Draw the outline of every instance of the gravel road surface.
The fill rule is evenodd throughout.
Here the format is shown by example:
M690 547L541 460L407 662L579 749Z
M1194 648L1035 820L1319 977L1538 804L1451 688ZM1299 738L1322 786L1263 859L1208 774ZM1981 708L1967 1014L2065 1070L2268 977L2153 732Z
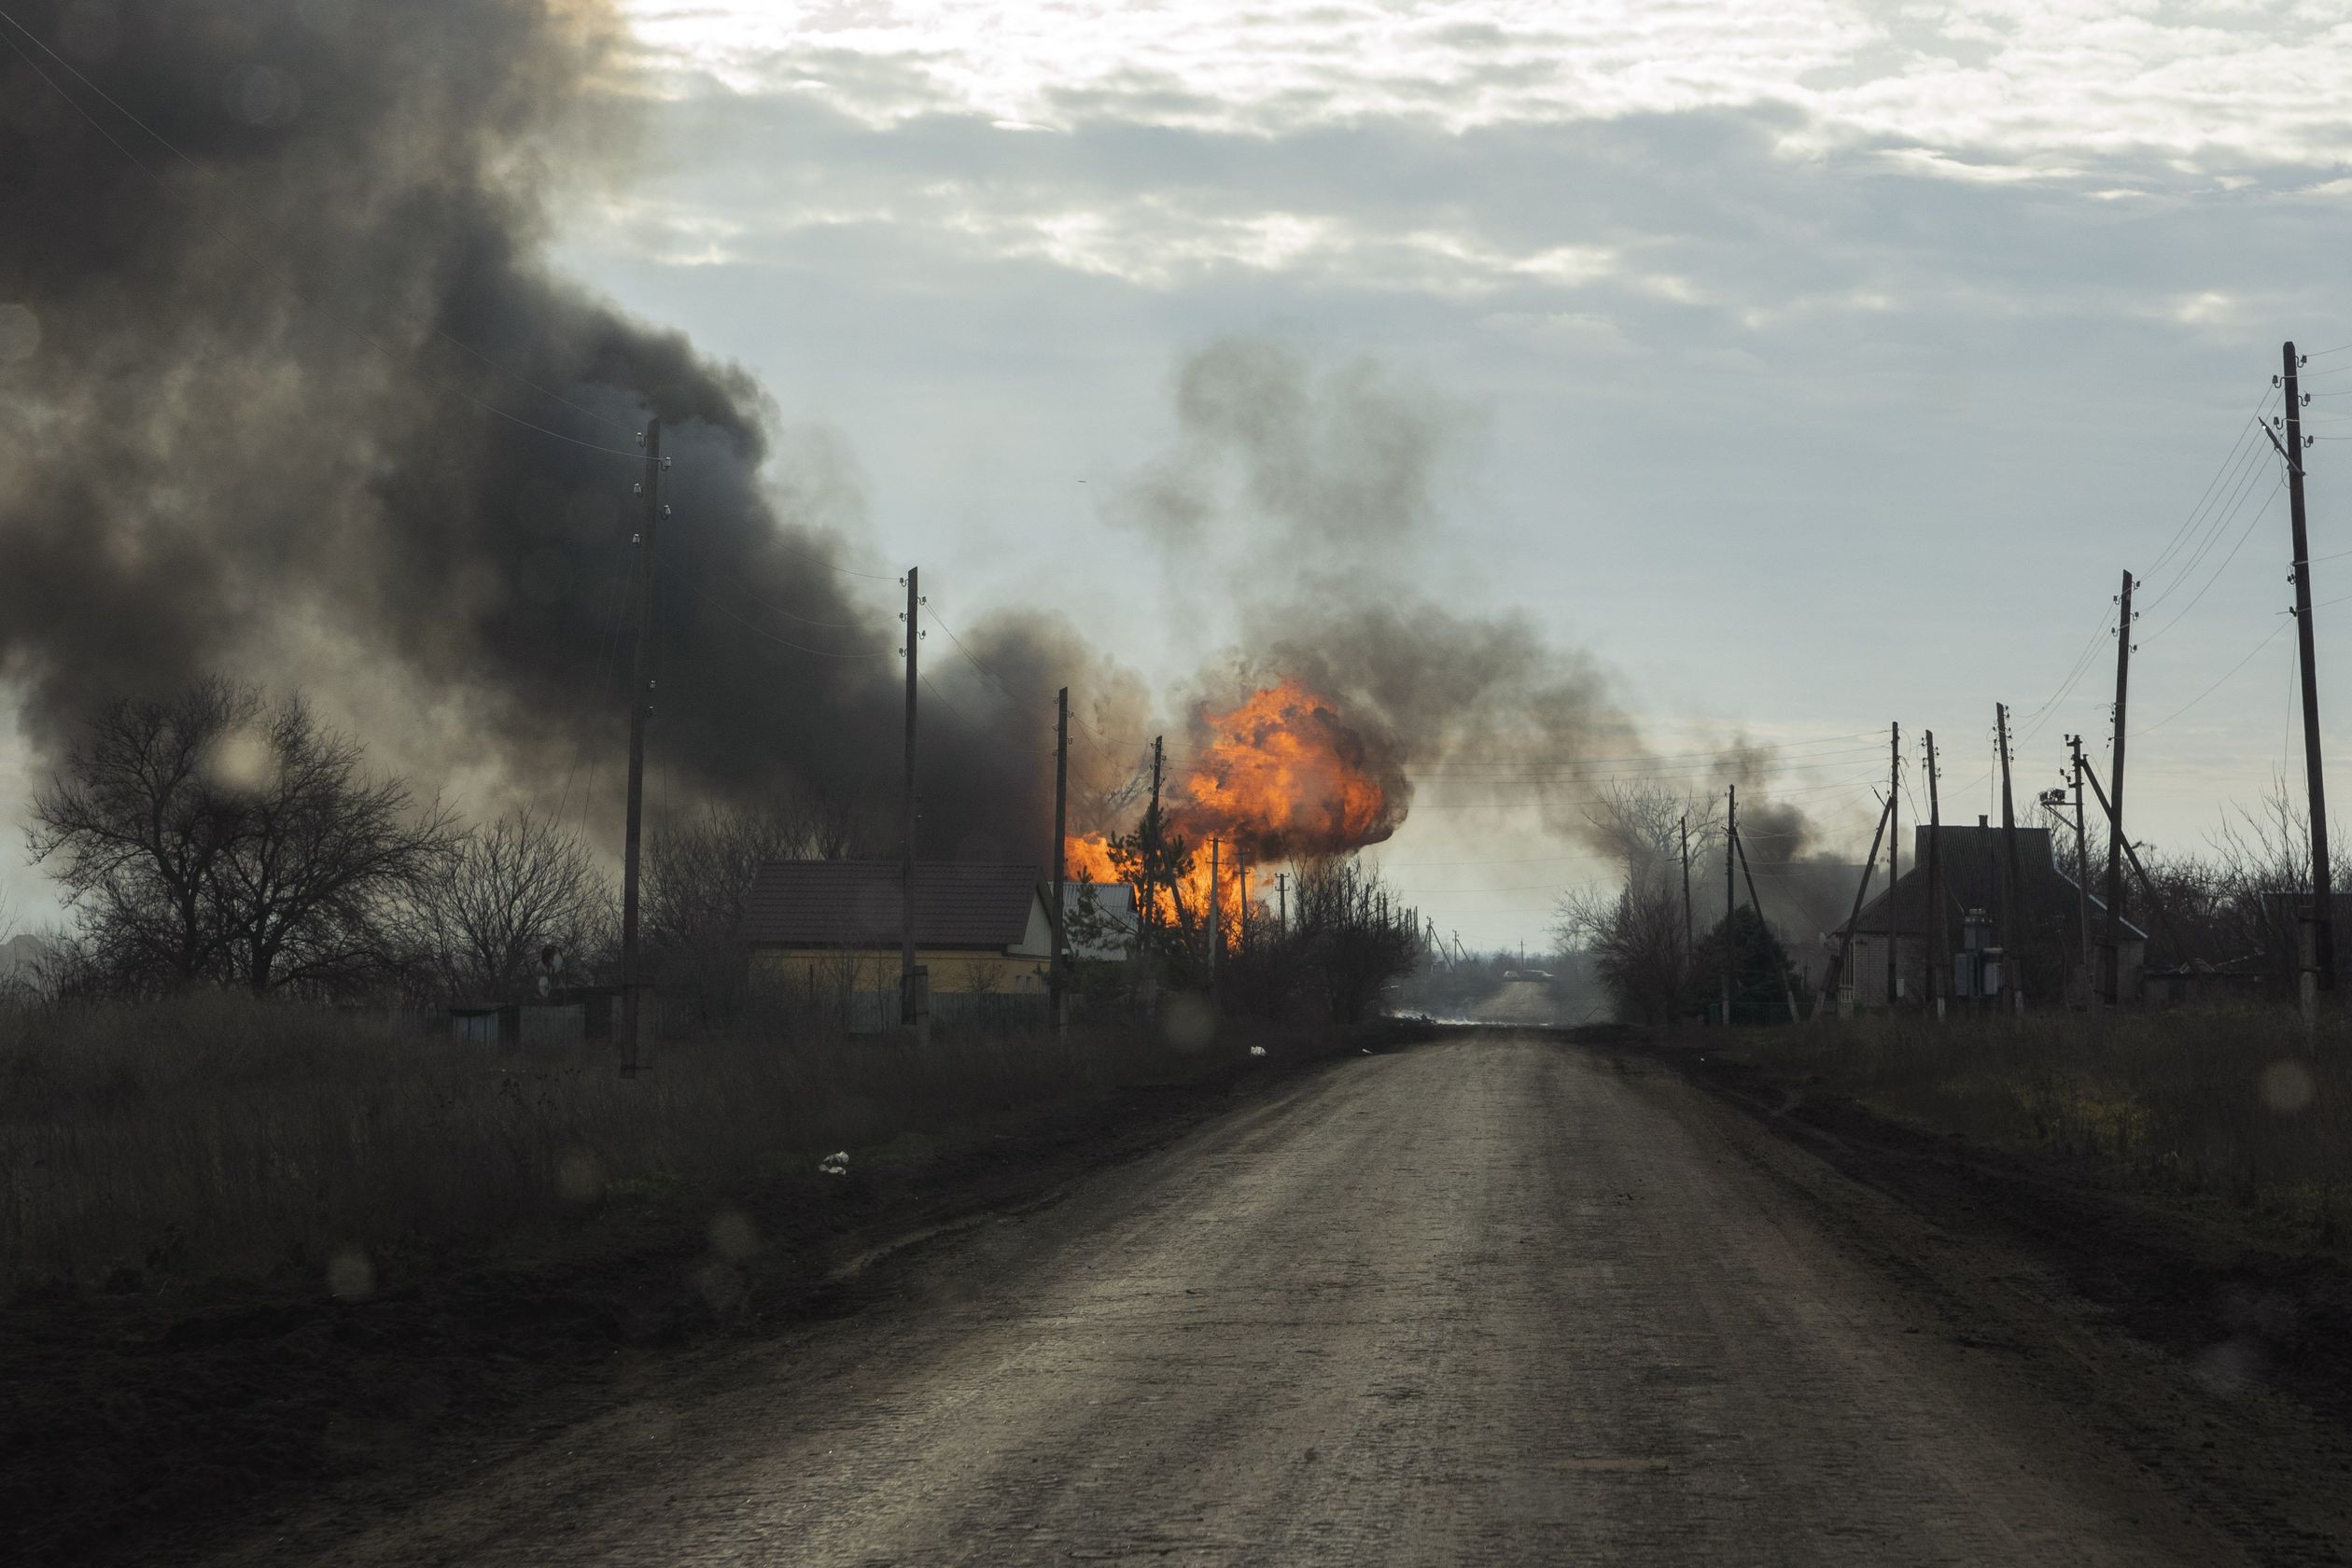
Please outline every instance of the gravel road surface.
M1306 1077L1041 1206L912 1246L865 1270L855 1313L657 1378L609 1417L528 1439L472 1478L388 1514L299 1519L224 1561L403 1564L1365 1563L2204 1563L2337 1560L2326 1527L2255 1508L2227 1480L2168 1457L2199 1396L2183 1373L2115 1346L2033 1279L1881 1197L1640 1056L1494 1032L1356 1059Z

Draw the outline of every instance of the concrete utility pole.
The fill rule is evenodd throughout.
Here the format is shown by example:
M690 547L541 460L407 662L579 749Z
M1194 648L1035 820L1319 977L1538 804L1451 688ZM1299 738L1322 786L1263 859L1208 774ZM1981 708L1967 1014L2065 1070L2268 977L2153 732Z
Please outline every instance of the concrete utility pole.
M660 500L661 476L667 464L661 455L661 419L651 417L640 439L647 451L639 489L642 501L637 577L626 786L621 971L622 1008L622 1074L632 1078L642 1071L642 1009L639 939L640 870L645 736L654 685L653 652L657 525L665 511Z
M1727 827L1725 851L1726 914L1723 931L1725 938L1722 974L1722 1025L1727 1028L1731 1024L1735 964L1733 920L1736 907L1733 878L1733 861L1737 833L1736 786L1729 786L1727 792Z
M2084 763L2080 735L2069 735L2066 738L2070 749L2078 857L2079 920L2083 971L2086 981L2090 978L2093 954L2088 898L2087 837L2084 808Z
M906 575L905 644L904 748L903 804L903 930L901 991L901 1025L917 1028L929 1011L920 997L917 956L917 700L920 599L917 569L911 567Z
M2023 1012L2023 965L2015 942L2017 928L2013 908L2022 891L2022 877L2018 854L2011 785L2010 754L2006 705L1996 704L1996 725L2000 775L2003 844L2001 931L2004 969L2012 1012Z
M2317 992L2332 989L2334 968L2332 934L2332 892L2316 672L2315 633L2302 455L2306 449L2300 424L2299 356L2290 341L2282 347L2287 461L2289 491L2298 639L2308 799L2312 889L2309 950L2303 960L2306 1019L2316 1015ZM2120 755L2112 782L2120 803L2122 788Z
M2108 853L2105 887L2107 909L2102 992L2107 1008L2119 1006L2122 988L2120 964L2124 890L2121 875L2122 815L2126 749L2129 659L2133 649L2133 575L2125 569L2117 601L2120 609L2116 633L2118 643L2116 693L2112 715L2113 732Z
M1897 1004L1899 931L1898 914L1899 792L1899 722L1890 723L1890 790L1888 801L1888 862L1889 887L1887 922L1888 947L1885 973L1885 1002L1891 1013Z
M1068 945L1066 937L1067 819L1067 770L1069 745L1069 688L1058 689L1053 843L1053 899L1051 927L1054 944L1048 976L1053 1027L1059 1031L1063 1025Z
M1938 1021L1944 1019L1946 981L1952 959L1941 875L1940 829L1938 757L1933 731L1924 731L1926 780L1930 802L1929 834L1927 844L1926 880L1928 902L1933 914L1932 930L1933 949L1927 961L1925 976L1927 1005Z

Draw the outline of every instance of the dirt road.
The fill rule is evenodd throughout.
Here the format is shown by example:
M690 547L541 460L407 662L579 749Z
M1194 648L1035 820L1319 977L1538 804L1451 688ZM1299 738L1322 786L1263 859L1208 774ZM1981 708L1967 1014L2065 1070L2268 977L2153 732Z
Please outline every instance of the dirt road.
M315 1517L226 1561L422 1564L1339 1563L2201 1563L2335 1560L2334 1515L2304 1517L2233 1484L2187 1373L2115 1345L2031 1277L1869 1192L1648 1060L1526 1036L1485 1035L1354 1060L1309 1077L1041 1208L924 1243L870 1268L857 1313L653 1381L611 1417L522 1443L510 1459L394 1518Z

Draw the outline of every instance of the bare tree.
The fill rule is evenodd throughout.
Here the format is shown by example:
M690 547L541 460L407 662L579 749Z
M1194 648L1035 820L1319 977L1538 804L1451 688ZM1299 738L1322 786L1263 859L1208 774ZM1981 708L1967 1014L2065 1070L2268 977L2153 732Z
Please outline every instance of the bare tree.
M518 998L535 983L543 948L557 949L568 973L579 973L610 944L615 918L613 890L581 839L552 819L522 809L466 835L427 878L420 903L426 945L448 991L485 998Z
M318 726L304 699L293 695L271 708L240 777L225 780L235 796L240 829L216 864L213 884L228 937L224 949L229 978L259 994L287 987L334 992L380 977L390 968L395 921L422 894L456 841L455 819L437 802L417 805L404 781L362 776L363 750L356 739Z
M450 816L436 805L417 810L403 782L363 778L357 742L319 727L299 696L271 706L255 687L206 677L167 698L119 702L101 711L56 780L35 800L29 842L35 860L53 867L80 922L92 966L110 989L163 990L216 980L264 992L290 987L325 991L347 989L389 969L395 917L453 837Z
M1710 879L1719 874L1721 835L1713 800L1689 800L1654 785L1613 784L1603 789L1588 817L1595 834L1614 850L1624 871L1617 889L1589 889L1566 895L1556 908L1553 931L1563 947L1585 949L1621 1021L1668 1024L1680 1015L1687 1001L1690 980L1690 935L1683 899L1682 838L1686 816L1690 823L1694 877Z
M224 766L238 763L233 743L260 718L263 702L255 689L208 677L165 698L118 701L98 712L55 779L34 799L28 842L33 860L50 868L86 934L90 967L117 976L117 984L141 989L179 989L217 973L234 933L216 895L220 868L245 829L240 803L222 786Z

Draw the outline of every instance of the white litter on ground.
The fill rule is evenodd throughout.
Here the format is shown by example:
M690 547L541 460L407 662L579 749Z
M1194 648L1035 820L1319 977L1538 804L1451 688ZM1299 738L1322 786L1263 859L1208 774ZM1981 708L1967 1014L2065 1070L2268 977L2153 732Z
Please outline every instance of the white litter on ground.
M1267 1055L1266 1048L1261 1045L1251 1045L1250 1054L1255 1057L1262 1057Z
M848 1164L848 1157L846 1152L837 1152L825 1157L819 1164L819 1169L821 1173L838 1176L846 1176Z

